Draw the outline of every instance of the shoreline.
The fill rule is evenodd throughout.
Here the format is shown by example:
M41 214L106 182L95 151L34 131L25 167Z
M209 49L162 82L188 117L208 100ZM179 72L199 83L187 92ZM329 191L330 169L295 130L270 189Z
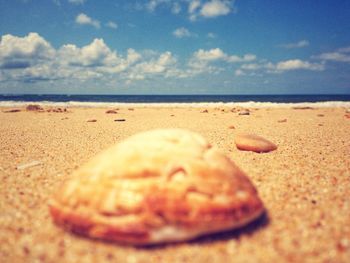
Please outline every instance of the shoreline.
M185 102L152 102L146 103L124 102L89 102L73 101L63 102L41 101L0 101L0 108L17 107L24 107L33 104L50 107L73 107L82 108L125 107L136 107L143 108L147 107L168 108L200 108L207 107L211 108L220 107L231 107L254 108L286 108L301 107L324 108L350 108L350 101L331 101L309 102L293 102L289 103L281 102L257 102L253 101L245 102L193 102L189 103Z

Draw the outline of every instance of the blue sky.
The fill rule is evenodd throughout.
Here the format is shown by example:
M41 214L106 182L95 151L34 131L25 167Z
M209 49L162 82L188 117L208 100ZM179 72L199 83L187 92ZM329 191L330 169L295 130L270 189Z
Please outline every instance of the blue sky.
M94 94L241 94L350 93L350 1L336 0L305 1L239 0L133 0L126 1L86 0L0 0L0 93L31 93Z

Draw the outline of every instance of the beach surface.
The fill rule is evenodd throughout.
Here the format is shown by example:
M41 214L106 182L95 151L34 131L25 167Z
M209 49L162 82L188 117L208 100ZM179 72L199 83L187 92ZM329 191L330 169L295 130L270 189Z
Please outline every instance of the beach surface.
M174 107L170 105L161 107L144 106L140 107L119 107L115 113L106 113L110 108L71 107L59 110L46 105L42 111L35 109L29 111L24 107L0 107L0 262L301 262L350 262L350 114L343 108L249 108L249 115L238 115L245 110L229 107ZM234 161L249 177L257 189L266 209L266 215L250 225L239 230L208 236L189 242L149 247L133 247L81 237L66 231L53 224L48 208L48 200L64 181L70 179L71 172L104 149L136 133L156 128L184 128L200 133L211 143L216 145ZM268 153L258 153L238 150L234 143L235 134L243 132L254 133L275 143L279 149ZM14 109L21 110L16 112L8 112Z

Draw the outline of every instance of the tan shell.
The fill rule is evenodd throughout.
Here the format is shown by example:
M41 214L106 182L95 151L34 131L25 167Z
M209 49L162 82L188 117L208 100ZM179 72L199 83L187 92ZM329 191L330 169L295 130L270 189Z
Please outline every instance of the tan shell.
M237 148L240 150L250 151L259 152L257 153L265 152L269 152L277 149L277 146L273 143L266 139L260 136L252 134L240 134L236 135L234 140Z
M72 174L72 178L59 190L50 203L50 212L55 222L75 232L91 237L139 245L186 240L210 233L239 227L257 218L262 214L264 209L255 189L243 172L229 159L209 144L199 135L189 131L177 129L149 131L135 135L120 143L115 145L96 156Z

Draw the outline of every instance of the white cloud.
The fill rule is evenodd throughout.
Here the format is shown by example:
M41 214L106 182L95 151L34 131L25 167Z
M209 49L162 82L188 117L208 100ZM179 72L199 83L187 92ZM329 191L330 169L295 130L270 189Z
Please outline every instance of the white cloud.
M196 60L210 61L219 60L223 60L230 63L246 62L255 60L256 56L252 54L247 54L242 57L240 57L236 55L229 55L225 53L219 48L214 48L216 49L206 50L208 51L201 49L199 50L194 53L193 58L198 59Z
M85 0L68 0L68 2L74 4L78 5L81 4L81 5L85 3L87 1Z
M219 48L213 48L215 49L206 50L200 49L194 52L188 63L191 70L190 75L200 74L205 72L212 73L217 73L225 69L221 67L211 65L216 62L227 63L236 63L247 62L255 60L256 56L252 54L247 54L241 57L236 55L229 55L224 52Z
M199 0L191 0L189 3L188 8L189 18L191 21L195 21L199 17L208 18L212 18L220 16L227 15L232 12L234 11L233 5L235 1L225 0L213 0L202 2Z
M260 65L256 63L253 63L249 64L243 64L241 67L241 69L248 70L256 70L261 68L261 65Z
M324 70L324 65L322 64L315 63L311 63L307 61L305 61L298 59L294 59L292 60L288 60L277 63L276 68L277 71L283 71L298 70L303 69L305 70L320 71Z
M212 18L225 15L235 11L234 4L235 0L149 0L144 3L135 3L135 10L146 10L152 13L156 11L160 7L170 10L172 14L178 14L182 11L183 5L187 5L187 10L190 20L195 21L198 17L207 18Z
M136 4L136 9L141 10L145 9L150 12L152 13L155 12L158 7L164 7L170 10L172 14L174 14L176 15L180 13L182 9L181 5L180 3L188 0L175 0L177 1L171 0L149 0L144 4Z
M220 48L216 48L207 51L202 49L199 50L194 53L193 57L199 60L212 61L226 58L227 56Z
M321 55L316 56L316 58L326 61L340 62L344 62L349 63L350 61L350 47L343 47L345 48L340 48L337 50L333 52L329 52L320 54Z
M159 5L167 3L165 4L167 4L171 2L170 0L150 0L146 5L146 9L150 12L154 12Z
M183 27L179 28L177 28L177 29L173 31L173 35L177 38L191 37L192 35L189 30Z
M119 53L115 50L110 48L102 39L97 38L87 45L80 47L73 44L66 44L56 49L52 47L48 41L36 33L31 33L26 36L20 37L9 35L2 36L0 43L0 77L2 81L11 81L32 82L56 80L73 80L86 81L90 79L106 79L116 82L127 82L145 79L158 78L186 78L205 73L210 74L217 74L223 71L232 70L236 76L270 73L281 73L296 70L302 70L321 71L325 69L325 62L315 63L298 59L293 59L272 63L265 60L258 60L254 54L237 55L233 54L228 54L219 48L215 48L207 50L201 49L194 52L187 62L180 68L176 57L171 52L167 51L160 53L154 50L146 50L139 52L130 48L124 53ZM336 51L347 56L350 52L350 48L345 47Z
M20 37L14 36L9 34L2 36L0 44L0 68L26 68L39 63L43 60L49 59L54 57L55 51L48 42L36 33L30 33L24 37Z
M241 57L234 55L230 56L226 56L225 60L231 63L235 63L244 62L254 61L256 58L257 57L253 54L246 54L242 57Z
M200 11L200 15L202 15L203 17L210 18L225 15L229 14L231 10L231 5L230 1L222 0L212 0L210 1L205 3L202 7Z
M140 54L133 49L128 49L127 54L127 62L130 64L132 64L138 61L142 58L141 54Z
M197 10L201 5L201 4L200 0L193 0L191 1L190 2L188 7L188 11L191 15L192 14L197 11Z
M345 47L341 48L338 49L338 52L345 53L350 53L350 45L349 47Z
M93 67L104 66L108 66L116 64L118 62L118 58L116 52L111 51L108 46L104 43L103 39L94 39L92 43L81 48L79 48L72 44L64 45L59 51L62 61L68 63L69 65L76 66Z
M174 57L171 52L167 51L159 55L158 59L152 59L149 61L139 63L132 67L129 72L126 73L125 77L128 81L127 82L129 83L136 80L142 80L148 78L152 76L158 76L160 75L166 78L169 77L178 77L183 72L177 69L176 70L176 65L177 61Z
M244 74L246 74L249 70L250 74L254 74L257 72L263 73L263 72L267 73L271 73L273 74L296 70L322 71L325 69L325 65L322 63L311 63L311 62L298 59L290 59L292 60L279 61L281 62L274 63L270 62L262 61L255 63L244 64L238 69Z
M181 11L181 7L179 3L178 2L174 2L176 3L173 3L171 11L173 14L179 14Z
M128 49L125 56L118 55L116 51L109 48L103 39L94 39L90 44L80 47L73 44L66 44L56 50L43 38L36 33L31 33L27 36L23 37L18 37L10 35L5 35L1 38L0 47L0 73L2 81L12 81L31 82L55 80L59 79L72 80L76 79L83 81L94 78L112 78L124 81L142 79L154 76L163 77L176 77L182 75L182 71L176 68L177 59L168 51L160 54L154 51L148 51L146 58L134 49Z
M307 40L301 40L295 43L291 43L285 44L280 45L281 47L289 49L298 48L302 48L308 46L309 46L309 41Z
M106 22L106 26L113 29L117 29L118 27L118 26L115 22L111 21L110 20L107 24Z
M168 68L170 66L175 64L176 63L176 59L172 56L171 52L166 52L161 54L157 60L153 60L148 62L144 62L140 64L137 65L136 70L137 71L141 74L157 73L161 73L165 72Z
M76 23L83 25L90 25L96 28L100 28L100 22L97 20L93 19L85 14L83 13L79 13L81 14L77 15L76 20L75 18Z
M216 38L216 35L214 33L210 32L207 34L207 37L212 39Z
M236 69L238 70L235 70L234 74L236 75L234 76L242 76L246 74L240 69Z

